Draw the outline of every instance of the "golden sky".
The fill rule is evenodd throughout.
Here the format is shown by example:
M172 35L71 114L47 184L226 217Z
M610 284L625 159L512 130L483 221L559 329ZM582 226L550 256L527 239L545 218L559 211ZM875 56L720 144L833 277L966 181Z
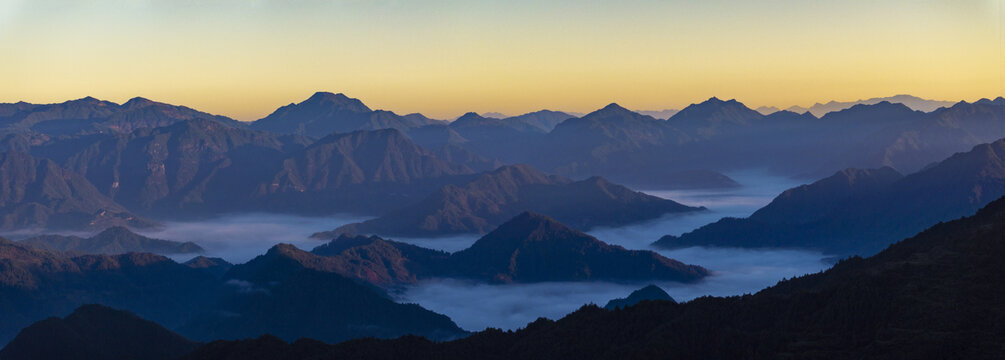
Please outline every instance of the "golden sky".
M635 109L679 108L711 97L735 98L752 107L803 105L832 100L844 101L906 93L939 100L972 100L1003 95L1003 0L833 1L795 0L624 0L620 1L560 0L453 0L427 1L341 0L319 1L239 0L205 1L183 0L0 0L0 101L56 102L87 96L121 102L136 95L250 121L264 116L283 104L302 101L316 91L343 92L376 108L449 119L467 111L515 114L542 109L588 112L613 102Z

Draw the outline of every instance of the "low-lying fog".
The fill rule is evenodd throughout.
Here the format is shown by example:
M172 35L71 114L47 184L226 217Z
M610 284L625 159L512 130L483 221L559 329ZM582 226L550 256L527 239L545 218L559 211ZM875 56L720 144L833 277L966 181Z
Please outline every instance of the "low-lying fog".
M324 242L308 237L314 233L320 231L331 230L339 226L368 219L364 217L345 215L322 217L307 217L277 214L250 213L228 215L208 220L192 222L164 222L164 229L156 231L137 231L145 236L176 241L192 241L203 247L207 251L201 255L212 257L220 257L232 263L242 263L264 253L273 246L279 243L288 243L309 251ZM179 262L191 259L192 255L170 256Z
M446 314L466 330L479 330L489 327L516 329L540 317L556 319L588 303L595 303L602 306L610 299L628 296L630 292L649 284L649 282L627 283L592 282L492 285L453 280L436 280L422 283L408 288L398 296L400 301L414 302L434 311ZM701 265L712 271L713 275L697 284L656 283L678 301L685 301L706 295L723 296L753 293L786 278L820 271L829 267L820 253L794 250L758 250L688 248L672 250L657 250L662 255L688 263ZM633 249L650 249L649 244L666 234L678 235L725 217L745 217L770 202L778 193L802 183L792 179L766 175L762 172L748 171L729 175L745 186L736 189L716 190L645 191L650 194L674 200L688 205L708 207L708 211L686 215L670 215L646 223L618 228L598 228L587 232L603 241ZM399 239L424 246L453 251L466 247L478 237L444 239Z
M604 282L495 285L473 283L455 280L437 280L410 286L395 294L399 301L416 303L449 316L462 327L469 330L480 330L487 327L515 329L540 317L556 319L588 303L603 305L611 299L625 296L648 283L608 283ZM240 263L262 254L278 242L290 243L307 251L324 242L308 238L310 234L366 219L356 216L306 217L271 214L236 214L199 222L166 222L164 230L144 233L149 236L171 240L196 242L208 251L204 255L221 257L231 262ZM697 284L657 283L677 300L684 301L706 295L732 295L755 292L784 278L820 271L828 267L819 253L789 250L757 250L688 248L675 250L657 250L663 255L688 263L701 265L711 270L713 275ZM675 200L688 205L708 207L708 211L686 215L666 216L650 222L625 227L592 229L589 233L606 242L621 245L630 249L649 249L649 244L666 234L678 235L727 216L744 217L766 204L779 193L800 183L791 179L750 171L728 174L745 186L736 189L716 190L644 191L650 194ZM396 240L436 249L455 251L468 247L477 239L476 234L441 238L394 238ZM175 260L184 261L192 256L178 256Z
M473 331L491 327L506 329L520 328L540 317L557 319L588 303L604 306L608 300L625 297L631 292L653 282L624 283L588 282L489 285L455 280L440 280L425 282L411 287L398 296L400 301L417 303L431 310L447 315L464 329ZM706 295L723 296L753 293L782 279L820 271L828 267L819 253L787 250L757 250L689 248L671 251L660 251L665 255L689 263L700 264L713 271L713 275L696 284L684 284L669 282L655 282L677 301L685 301Z

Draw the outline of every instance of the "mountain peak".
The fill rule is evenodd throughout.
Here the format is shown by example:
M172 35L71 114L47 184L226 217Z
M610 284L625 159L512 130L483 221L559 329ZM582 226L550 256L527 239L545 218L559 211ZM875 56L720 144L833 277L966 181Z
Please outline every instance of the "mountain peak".
M309 98L298 105L330 106L340 110L345 110L355 112L371 112L372 110L366 106L363 102L358 99L349 97L342 93L321 92L317 92Z
M500 225L494 230L479 240L495 238L505 238L519 242L526 241L537 241L551 238L556 234L574 234L588 237L588 235L579 232L547 216L530 211L523 211L509 220Z
M463 121L478 120L484 119L487 117L484 117L475 112L467 112L461 116L456 119L455 122L461 121L462 123Z
M594 117L601 117L618 116L636 114L630 110L621 106L616 103L612 103L602 108L583 116L583 118Z
M91 96L86 96L86 97L78 99L65 102L64 104L76 104L97 105L110 104L110 103L98 99Z
M1000 96L994 99L983 98L979 100L974 102L974 104L979 104L1000 105L1005 105L1005 98L1004 98Z
M611 111L630 111L616 103L612 102L600 110Z
M130 99L122 105L123 108L130 109L140 108L145 107L156 104L157 103L153 101L142 97L135 97Z
M304 252L292 244L284 243L280 243L275 245L268 250L264 256L269 257L279 257L296 258L299 253Z
M613 299L606 304L604 308L609 310L613 310L621 308L625 308L637 304L642 301L648 301L661 300L676 303L674 299L661 288L655 285L650 284L650 285L634 291L626 298Z
M668 119L670 124L692 135L707 138L724 131L730 131L729 126L736 125L747 126L750 122L766 117L761 113L756 111L733 99L726 101L713 97L703 102L689 105Z
M339 101L348 99L349 98L342 93L335 93L323 91L318 91L313 94L307 101Z

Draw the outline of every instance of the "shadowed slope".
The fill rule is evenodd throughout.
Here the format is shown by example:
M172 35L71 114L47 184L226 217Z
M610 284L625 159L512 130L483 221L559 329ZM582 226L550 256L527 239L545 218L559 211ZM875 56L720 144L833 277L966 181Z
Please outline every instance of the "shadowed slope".
M313 237L328 238L340 233L375 234L386 236L438 236L461 233L484 233L521 212L528 210L545 214L577 229L588 229L599 226L619 226L657 218L665 214L698 211L703 209L683 205L676 202L637 192L597 177L579 181L572 181L561 177L546 175L527 165L511 165L481 175L463 186L448 185L422 201L388 213L378 218L343 226L330 232L317 233Z
M198 345L170 331L155 323L141 318L129 312L116 310L100 305L83 305L64 318L50 318L36 323L24 329L8 344L0 352L0 359L8 360L29 359L68 359L104 360L133 359L166 360L175 359L195 349Z

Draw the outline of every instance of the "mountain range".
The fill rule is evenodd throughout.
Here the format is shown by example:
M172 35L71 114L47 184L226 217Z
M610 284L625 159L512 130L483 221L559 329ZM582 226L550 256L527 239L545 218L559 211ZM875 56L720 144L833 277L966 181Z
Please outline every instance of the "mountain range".
M726 218L679 236L664 236L653 245L664 247L712 246L743 247L791 247L816 249L840 255L871 254L902 238L916 233L932 225L972 213L1005 193L1005 139L980 145L967 152L959 153L916 173L905 176L890 168L866 170L846 169L822 180L785 191L770 203L745 219Z
M900 103L914 110L925 112L931 112L943 107L947 107L952 106L956 102L948 101L942 101L925 99L910 95L903 94L887 97L878 97L861 100L845 102L831 101L827 103L816 103L809 107L792 106L783 110L799 113L804 113L808 112L818 117L825 115L827 113L843 110L859 104L871 105L882 102ZM776 107L762 106L756 110L765 115L782 110Z
M89 97L55 104L31 104L22 102L11 104L0 104L0 133L31 131L53 135L65 135L85 133L127 133L140 128L149 128L166 126L180 121L202 119L216 122L229 127L245 127L244 123L222 116L209 114L186 107L156 102L140 97L133 98L122 105Z
M663 154L673 154L680 145L695 142L720 142L714 133L736 127L761 128L760 122L749 126L758 113L735 101L725 101L714 98L688 107L672 115L655 117L667 120L664 127L631 120L630 112L614 116L609 113L594 114L591 121L574 121L593 129L584 133L582 128L572 139L560 134L578 127L568 126L554 136L544 136L560 128L562 122L584 117L546 110L500 119L470 113L452 122L435 121L418 114L400 116L386 111L373 111L361 101L342 94L318 92L303 102L282 107L267 117L248 124L182 107L136 98L122 105L90 98L46 105L22 103L0 104L0 125L6 124L7 132L54 135L105 132L126 133L141 128L168 126L178 121L202 119L233 127L242 127L284 134L297 134L320 138L331 133L394 128L406 133L417 143L434 151L448 144L460 146L490 160L495 159L507 163L529 163L550 172L573 177L590 171L584 167L599 167L594 172L583 176L601 175L623 183L632 183L600 171L613 153L631 150L632 144L638 145L654 141L650 134L675 134L671 136L656 135ZM810 111L814 118L849 109L857 105L904 104L905 108L919 110L918 118L940 118L946 129L958 129L971 136L983 136L978 124L969 124L959 116L928 115L951 108L954 103L930 101L906 95L841 103L817 104L828 111ZM901 150L910 153L918 151L930 162L964 149L958 146L940 154L925 154L925 145L951 146L953 141L968 141L966 147L993 140L985 137L976 142L962 136L949 142L932 139L909 145L922 148ZM593 149L596 153L572 151L574 156L548 157L550 164L535 162L539 150L553 150L546 145L557 140L566 146L578 149ZM676 170L727 170L736 164L715 164L711 168L686 157L669 163ZM859 161L854 154L840 154L845 166L865 167L888 165L905 172L916 171L916 167L895 164L848 163ZM720 144L715 146L748 147L751 142L760 147L771 146L774 141L760 140L752 136L748 144ZM823 135L829 137L828 131L794 133L794 139ZM877 129L852 125L857 139ZM75 124L85 120L89 123L79 129L62 125L45 127L39 124ZM844 146L838 153L854 150L858 144ZM791 108L789 112L803 114L807 109ZM770 133L772 121L766 121L764 132ZM988 100L974 104L995 105L996 101ZM595 123L598 118L606 118L602 127ZM997 138L1005 135L996 131L991 135ZM878 144L888 149L895 143ZM908 135L910 130L897 132ZM726 159L712 159L717 163ZM812 121L800 127L817 123Z
M1005 198L989 203L974 216L938 224L869 258L853 257L841 261L829 270L782 281L755 294L729 297L703 297L685 303L647 301L611 311L590 304L556 321L540 319L515 332L487 329L458 340L437 343L413 335L391 340L362 339L331 345L305 339L290 343L268 336L232 341L214 341L201 346L181 359L271 359L279 356L289 359L341 358L368 359L406 358L415 359L519 359L542 358L562 359L735 358L996 358L1000 356L1005 290L999 285L1003 270L999 259L1005 256L1005 244L999 235L1005 231ZM18 337L15 349L33 349L67 343L63 337L41 336L29 331ZM112 312L89 323L105 324L122 316ZM118 338L110 334L91 341L102 342Z
M741 185L722 172L755 168L767 169L774 174L818 179L840 169L890 167L904 174L913 173L958 152L1005 136L1005 99L962 102L926 113L888 101L856 105L821 116L781 111L764 116L734 100L711 99L685 108L663 121L612 104L582 117L547 110L497 120L470 113L450 123L424 121L374 122L356 120L393 116L371 110L360 101L340 94L319 93L249 126L186 108L137 98L121 105L89 98L45 106L22 103L0 105L0 116L11 120L0 140L3 150L28 154L35 160L51 160L62 170L79 174L107 199L85 201L99 206L59 209L25 197L27 205L9 206L4 227L10 230L33 227L96 228L171 219L204 217L239 211L261 211L319 215L346 212L380 216L407 208L413 209L451 184L462 189L480 174L508 164L525 164L576 183L596 176L637 189L727 188ZM485 223L459 226L457 231L484 231L499 222L476 212L470 221ZM591 226L540 207L499 212L505 216L527 209L548 213L581 228ZM87 213L66 221L49 216L68 212ZM81 190L60 196L87 196L87 186L76 180ZM302 126L310 132L272 127L261 124ZM95 220L95 214L121 214L113 218L133 220ZM470 216L442 214L444 224ZM90 119L87 126L72 128L57 124L78 124L80 119ZM302 124L337 125L338 129L319 129Z

